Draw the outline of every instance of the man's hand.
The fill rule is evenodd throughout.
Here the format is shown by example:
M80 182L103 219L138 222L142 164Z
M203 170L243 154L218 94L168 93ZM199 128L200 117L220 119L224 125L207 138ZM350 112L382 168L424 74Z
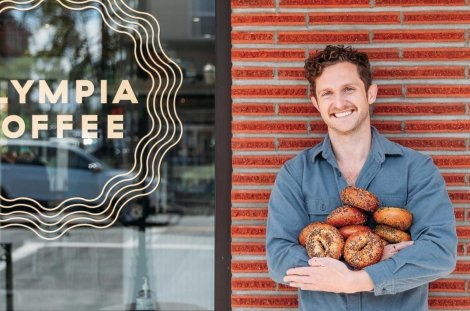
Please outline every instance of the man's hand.
M373 289L373 283L366 271L351 271L345 264L338 260L327 257L322 258L318 257L314 257L309 260L309 267L305 267L293 268L288 270L284 279L291 287L295 287L304 290L322 291L340 293L353 293L363 291L369 291Z
M391 257L397 253L405 248L410 246L414 244L414 242L412 241L405 241L407 242L402 242L394 244L389 244L385 246L383 254L381 260L385 260Z

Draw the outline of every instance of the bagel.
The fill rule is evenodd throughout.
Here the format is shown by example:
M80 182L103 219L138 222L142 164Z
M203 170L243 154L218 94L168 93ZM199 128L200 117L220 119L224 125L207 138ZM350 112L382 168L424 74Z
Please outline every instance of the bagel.
M346 262L353 267L357 269L361 269L365 267L379 262L382 257L383 253L384 247L382 240L379 236L371 232L360 232L352 235L346 240L344 247L344 253L343 255Z
M330 213L327 218L327 223L335 227L341 227L351 225L358 225L363 224L367 222L367 217L363 211L357 208L349 206L342 206L337 208Z
M343 204L355 207L370 212L374 212L378 207L380 203L378 199L375 195L368 191L364 189L352 186L346 186L341 193L341 199Z
M307 238L306 245L306 249L309 257L329 257L339 259L341 256L344 244L343 238L339 232L336 228L332 226L327 224L322 223L319 225L314 225L312 229Z
M305 247L306 246L307 238L314 228L327 228L327 230L330 226L323 222L315 222L311 223L302 229L299 235L299 243L303 246Z
M378 235L385 240L390 243L397 243L405 241L411 241L411 237L408 233L398 229L385 225L378 224L374 230L374 233Z
M407 230L411 226L413 218L412 214L407 210L402 208L396 207L382 207L373 213L373 218L377 223L387 225L399 229L403 231Z
M339 229L340 234L342 235L344 239L346 239L350 236L355 233L362 232L370 232L372 231L369 227L361 225L349 225L339 228Z

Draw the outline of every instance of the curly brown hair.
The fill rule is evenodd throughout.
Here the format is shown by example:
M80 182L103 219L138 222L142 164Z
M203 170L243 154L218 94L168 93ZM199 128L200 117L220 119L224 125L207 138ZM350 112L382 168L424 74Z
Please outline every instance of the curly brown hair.
M349 62L357 66L358 73L365 86L365 90L367 91L372 83L372 76L371 69L368 57L366 53L360 52L350 46L336 45L338 46L329 45L323 50L319 51L306 59L304 69L305 77L310 83L313 96L316 98L315 80L322 74L324 68L342 62Z

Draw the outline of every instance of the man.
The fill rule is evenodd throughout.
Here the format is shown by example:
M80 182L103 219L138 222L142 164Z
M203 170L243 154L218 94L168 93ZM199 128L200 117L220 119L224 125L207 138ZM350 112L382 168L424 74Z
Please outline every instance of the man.
M369 107L377 97L377 85L372 83L370 66L367 55L349 47L337 46L328 46L323 50L306 60L305 70L312 89L312 101L328 128L328 134L322 143L304 151L286 163L279 172L270 198L267 229L267 257L270 276L277 282L298 288L300 310L330 310L419 311L428 309L428 283L452 272L455 266L457 241L453 208L446 191L444 181L430 157L399 145L388 140L371 127ZM298 243L298 235L302 228L314 221L325 221L327 216L332 210L341 205L340 193L348 184L367 189L378 197L382 206L393 206L407 208L415 216L410 231L413 242L388 245L380 262L358 271L351 270L341 261L330 258L308 258L305 248Z

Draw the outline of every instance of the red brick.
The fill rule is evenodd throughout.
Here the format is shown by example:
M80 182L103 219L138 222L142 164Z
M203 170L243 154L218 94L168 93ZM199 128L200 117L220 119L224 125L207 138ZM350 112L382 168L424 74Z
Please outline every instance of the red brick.
M280 296L278 295L232 295L231 302L233 307L259 308L296 308L298 305L297 295Z
M238 50L234 49L236 50L232 50L232 60L259 61L275 61L277 62L305 60L305 51L297 49L287 50L260 49L248 49Z
M232 290L274 290L276 287L276 283L271 280L272 279L264 278L232 278Z
M399 53L398 49L358 49L359 51L367 53L369 60L373 61L384 60L398 60L399 58ZM317 51L310 51L309 54L310 56L314 55Z
M435 296L433 297L429 297L428 300L428 304L431 310L432 309L437 309L458 310L469 310L470 308L470 298L464 297L451 297Z
M388 43L393 42L437 42L465 41L464 30L386 30L382 31L378 30L379 31L374 31L372 42L386 42Z
M257 190L247 191L241 191L233 190L231 196L232 203L233 202L238 202L263 203L267 203L269 199L270 195L270 191L261 191Z
M231 158L233 167L243 167L248 168L246 167L273 168L279 168L288 160L294 156L235 156Z
M232 150L275 150L275 146L274 141L273 139L253 139L237 138L233 138L232 141Z
M457 248L457 255L459 256L463 256L465 253L465 248L464 243L458 243Z
M232 68L232 77L236 79L273 79L274 75L274 72L272 68L261 68L251 67L243 68L239 68L235 67L237 68Z
M232 177L232 183L235 184L246 184L250 185L254 184L259 185L269 185L274 183L276 176L275 174L233 174Z
M445 180L447 185L464 185L465 183L465 176L464 174L460 174L444 173L443 175L442 173L444 180Z
M458 237L461 239L466 239L470 238L470 226L458 226L456 229ZM469 274L470 272L470 261L466 262L463 262L460 268L457 269L460 270L458 271L462 270L462 267L466 267L466 271L467 269ZM456 265L459 267L459 263Z
M327 132L327 128L326 124L322 121L312 121L310 124L310 131L316 133L325 133Z
M425 48L421 49L403 49L403 59L416 60L461 60L470 59L470 48Z
M470 156L432 156L433 160L436 165L441 168L466 168L470 167Z
M279 104L278 110L278 114L280 115L293 116L306 116L319 115L319 113L317 109L313 106L314 105L310 103L308 104Z
M231 213L231 215L232 219L243 220L265 220L267 219L268 209L266 208L232 208Z
M325 7L370 7L370 0L280 0L280 8L288 7L292 8Z
M305 14L235 14L231 16L231 21L233 26L246 25L260 25L264 26L275 25L306 25Z
M231 4L232 8L248 8L267 7L274 7L275 5L274 0L231 0Z
M407 24L449 24L466 23L470 23L470 14L467 12L452 12L443 11L439 12L404 12L404 23Z
M262 255L264 256L266 251L265 247L265 243L241 242L232 242L231 247L231 251L232 255Z
M430 103L418 103L414 104L402 103L377 103L374 107L374 115L434 115L438 114L453 115L461 115L465 114L465 104L461 103L444 103L440 104Z
M407 97L462 97L466 97L470 96L470 86L465 85L449 86L425 85L411 85L407 87Z
M434 138L393 138L391 140L409 148L420 150L466 150L466 139Z
M287 285L282 284L278 284L278 290L283 292L287 292L289 291L293 292L295 291L296 293L297 289L298 288L294 288Z
M454 214L457 221L464 221L465 219L465 210L462 208L454 208Z
M264 116L269 115L274 115L275 113L274 105L272 104L256 103L250 104L252 103L242 103L244 104L237 103L232 105L232 114L235 115L260 115Z
M232 272L243 273L264 273L268 272L268 269L266 261L263 261L258 260L254 261L232 261L231 268Z
M455 67L437 67L376 67L373 71L373 77L377 79L422 79L451 78L465 78L465 69L463 66Z
M302 68L280 68L278 71L278 75L279 79L288 80L306 80L305 76L304 75L304 69Z
M398 60L399 58L399 53L398 49L359 49L360 51L365 52L366 52L368 56L371 61L386 60Z
M470 203L470 190L464 191L451 191L453 190L449 191L448 190L449 196L454 203ZM464 164L461 165L465 165L470 166L470 157L467 157L466 163L462 161Z
M284 121L232 121L232 129L233 133L253 133L251 132L260 133L307 133L307 126L306 122Z
M429 290L432 292L465 292L465 282L464 280L452 279L440 279L429 284Z
M401 86L389 85L379 85L378 90L378 98L397 97L403 96L402 95L402 90Z
M398 12L368 13L350 13L319 13L309 14L309 24L314 25L333 24L335 25L346 24L400 24L400 16Z
M456 267L453 273L456 274L470 274L470 261L457 261Z
M322 141L324 139L304 138L280 138L279 140L279 144L278 146L279 150L301 150L306 148L310 148Z
M233 43L257 43L255 44L264 43L273 43L274 35L273 33L269 32L232 32L231 36L232 42Z
M375 127L381 132L386 133L400 133L401 131L401 122L399 121L385 121L377 120L373 120L372 119L371 124Z
M376 6L425 6L423 5L430 6L436 6L459 5L463 5L465 4L464 0L375 0Z
M430 121L418 120L405 120L405 132L410 133L416 133L429 132L433 133L440 132L470 132L470 120L441 121L429 120Z
M325 44L332 43L336 44L341 43L347 44L368 43L369 41L369 36L368 32L364 31L346 32L347 31L335 32L279 32L278 37L278 42L282 44L299 43L305 43L310 44L314 43L319 44Z
M243 225L245 226L232 226L231 231L231 236L234 238L265 238L266 232L266 227L264 226L249 226Z
M305 86L299 87L301 86L232 86L232 97L237 98L243 97L250 98L264 97L269 98L281 97L290 98L299 98L306 97L307 91L307 87Z

